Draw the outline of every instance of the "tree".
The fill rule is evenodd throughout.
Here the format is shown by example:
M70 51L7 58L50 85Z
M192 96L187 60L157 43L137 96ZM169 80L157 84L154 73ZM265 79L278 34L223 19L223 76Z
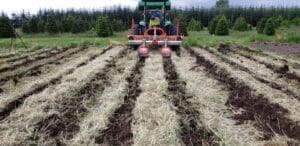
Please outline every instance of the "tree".
M215 32L216 35L229 35L228 21L227 20L225 16L223 16L219 19Z
M43 20L39 20L37 25L38 27L38 32L44 32L45 26L45 24Z
M221 17L220 15L216 17L211 21L209 22L208 29L210 34L215 34L215 32L218 22Z
M100 37L107 37L112 35L111 28L111 26L110 25L107 17L102 16L98 18L96 26L97 35Z
M203 30L203 24L202 26L201 22L197 21L194 19L193 19L189 22L188 29L190 31L199 31Z
M63 21L62 19L63 31L66 32L70 32L73 26L73 24L75 20L76 19L72 16L67 16L69 17L64 17Z
M257 24L256 28L258 33L261 34L265 33L264 32L265 27L266 25L267 19L266 18L262 18Z
M7 38L12 37L14 32L13 33L14 29L13 31L13 26L12 26L8 17L3 15L4 16L0 16L0 38Z
M109 18L107 16L103 18L103 19L105 26L108 30L109 36L112 36L113 34L113 29Z
M22 32L25 33L31 33L31 31L29 25L29 21L27 20L23 20L22 25Z
M57 24L53 16L49 16L45 25L45 31L52 34L54 33L58 33L59 32Z
M187 24L188 26L187 21L185 17L181 15L182 16L180 16L177 18L179 23L179 30L180 34L185 35L183 36L188 36L188 28Z
M239 31L247 31L248 29L247 23L244 17L240 17L236 19L233 29Z
M112 25L114 31L116 32L120 32L126 30L126 28L121 20L115 20L113 24Z
M229 1L227 0L218 0L216 3L216 8L229 8Z
M29 19L28 24L30 31L30 33L37 33L38 31L38 19L35 17L31 17L33 18Z
M264 31L264 33L267 35L271 35L269 36L274 35L275 35L275 27L274 20L271 18L270 17L267 21Z
M71 31L72 33L76 33L85 32L87 29L85 22L81 19L80 18L76 20L75 20L72 26Z

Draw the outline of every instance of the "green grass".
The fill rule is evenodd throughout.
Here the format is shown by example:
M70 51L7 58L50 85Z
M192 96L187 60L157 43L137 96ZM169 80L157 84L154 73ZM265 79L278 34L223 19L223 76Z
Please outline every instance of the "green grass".
M115 33L113 37L103 38L97 37L96 33L95 33L91 31L89 32L77 34L65 33L50 35L45 33L37 34L30 34L22 35L22 38L29 49L36 49L48 47L60 47L81 46L86 45L103 46L107 46L111 44L113 42L117 42L121 44L125 44L126 43L125 36L126 36L128 32ZM4 54L9 53L11 46L11 39L0 39L0 54ZM22 46L22 45L21 41L17 39L16 43L16 47L14 51L14 52L27 50Z
M185 39L184 44L184 45L197 46L216 46L220 44L221 43L241 44L246 45L250 45L254 42L271 42L292 43L300 43L300 27L298 26L299 27L293 26L295 27L287 28L282 28L277 30L276 32L282 36L281 40L274 36L267 36L263 34L258 34L254 28L252 31L241 32L230 30L230 35L228 36L220 36L210 35L207 30L198 32L189 32L189 36Z

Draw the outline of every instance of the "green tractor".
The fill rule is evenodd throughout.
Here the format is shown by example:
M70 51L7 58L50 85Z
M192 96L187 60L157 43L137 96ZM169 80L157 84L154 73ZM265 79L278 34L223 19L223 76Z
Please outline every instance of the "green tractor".
M180 54L180 46L184 37L184 36L180 34L179 29L179 21L175 25L169 20L170 16L170 12L171 6L170 0L141 0L138 5L139 9L142 13L143 18L136 25L133 19L132 22L131 34L128 35L128 44L134 48L138 50L138 55L141 57L148 57L150 48L160 48L163 57L171 57L171 50L175 50L177 54Z

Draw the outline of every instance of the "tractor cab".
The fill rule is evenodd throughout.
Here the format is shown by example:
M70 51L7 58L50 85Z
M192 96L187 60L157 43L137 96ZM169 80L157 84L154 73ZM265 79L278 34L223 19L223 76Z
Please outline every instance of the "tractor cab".
M130 35L128 35L128 44L134 48L138 49L138 53L140 57L148 57L150 49L160 48L163 57L171 57L171 49L177 52L177 54L180 53L180 48L181 42L184 37L180 35L179 28L179 22L173 24L170 20L170 13L171 5L170 0L141 0L138 7L142 14L143 18L142 18L137 25L133 19L132 22L132 30Z

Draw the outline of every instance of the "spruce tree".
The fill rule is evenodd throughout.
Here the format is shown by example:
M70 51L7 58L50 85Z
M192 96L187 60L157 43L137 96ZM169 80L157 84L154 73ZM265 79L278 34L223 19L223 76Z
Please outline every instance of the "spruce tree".
M12 37L14 32L13 31L13 27L10 22L9 18L5 16L0 16L0 38L7 38Z
M244 17L240 17L236 19L233 29L239 31L247 31L248 29L247 23Z
M265 27L267 19L266 18L262 18L257 24L256 28L258 33L261 34L265 33L264 32Z
M104 23L106 28L107 28L109 36L112 36L113 34L113 29L109 18L107 16L103 18Z
M49 16L45 25L45 31L52 34L60 32L59 31L59 30L56 22L53 16Z
M23 20L22 25L22 32L25 33L31 33L31 31L29 25L29 21L27 20Z
M270 17L267 21L264 31L264 34L271 36L271 35L275 35L275 27L274 20L271 18Z
M215 34L216 29L218 22L221 17L222 16L216 16L213 20L209 22L208 29L210 34Z
M72 16L67 16L69 17L64 17L63 21L62 19L63 31L66 32L70 32L73 26L73 24L75 20L76 19Z
M185 35L183 36L188 36L188 28L187 19L182 15L180 15L177 19L179 23L179 30L180 34Z
M199 31L203 30L203 28L202 24L198 21L196 21L196 20L192 18L190 22L189 21L188 30L191 31Z
M106 18L102 16L98 18L97 21L96 27L97 35L100 37L108 37L110 34L108 26L105 21L104 19Z
M227 20L225 16L223 16L219 19L215 32L216 35L229 35L228 21Z
M38 23L37 18L34 17L30 19L28 23L30 30L31 33L37 33L38 31Z
M43 20L39 20L37 26L38 24L38 32L44 32L45 26L45 24Z

